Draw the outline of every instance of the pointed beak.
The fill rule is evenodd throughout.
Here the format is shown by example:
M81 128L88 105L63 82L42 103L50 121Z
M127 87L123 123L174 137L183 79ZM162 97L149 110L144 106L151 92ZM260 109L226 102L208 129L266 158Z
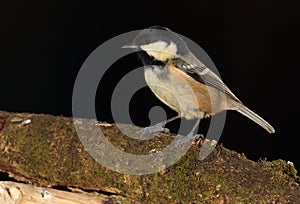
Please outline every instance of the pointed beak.
M135 49L139 48L139 46L132 43L125 45L120 48L123 48Z

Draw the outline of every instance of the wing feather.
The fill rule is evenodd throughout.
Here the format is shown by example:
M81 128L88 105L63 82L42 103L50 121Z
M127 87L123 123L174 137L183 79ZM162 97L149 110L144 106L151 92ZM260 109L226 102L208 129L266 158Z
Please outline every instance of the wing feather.
M221 92L225 93L226 95L231 97L234 101L241 103L241 101L235 96L221 79L214 73L208 68L205 65L201 66L196 65L188 63L183 60L179 58L177 58L173 60L174 65L179 69L181 70L194 79L199 82L205 84L214 88Z

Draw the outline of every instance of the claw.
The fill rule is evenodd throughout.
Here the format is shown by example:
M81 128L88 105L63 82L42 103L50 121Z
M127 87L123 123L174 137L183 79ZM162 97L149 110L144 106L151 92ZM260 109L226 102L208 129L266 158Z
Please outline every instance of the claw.
M201 134L195 134L195 135L191 133L192 134L189 134L183 138L176 141L174 146L177 148L181 147L183 145L192 141L201 137L205 137Z

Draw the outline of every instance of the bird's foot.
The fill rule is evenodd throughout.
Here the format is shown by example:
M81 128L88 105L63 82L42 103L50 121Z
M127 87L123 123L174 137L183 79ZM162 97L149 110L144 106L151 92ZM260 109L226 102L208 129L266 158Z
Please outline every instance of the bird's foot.
M149 138L149 135L153 134L151 133L160 132L169 132L169 129L165 128L164 127L165 123L166 124L166 121L165 121L158 123L152 126L147 127L143 128L140 132L140 138L144 138L144 136L148 136L147 139L151 139L153 137Z
M196 134L190 133L188 135L183 138L176 141L174 146L177 148L181 147L183 145L192 141L201 137L204 138L204 135L200 134Z
M201 146L198 159L201 160L203 160L213 151L217 144L217 141L213 139L212 140L206 139L205 139Z

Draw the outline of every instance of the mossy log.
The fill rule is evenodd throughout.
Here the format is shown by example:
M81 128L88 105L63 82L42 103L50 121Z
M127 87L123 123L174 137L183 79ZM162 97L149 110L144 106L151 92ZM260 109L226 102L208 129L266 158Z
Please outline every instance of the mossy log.
M264 160L256 162L249 160L243 155L227 149L220 145L203 161L198 160L200 142L191 146L187 153L175 164L154 174L140 175L128 175L115 172L101 165L92 158L82 145L75 130L72 118L42 114L12 113L0 111L0 171L7 174L16 181L41 187L68 189L79 189L108 196L116 196L124 203L132 203L136 202L147 203L300 203L300 195L299 179L293 166L282 160L278 160L271 162ZM144 146L140 140L129 139L126 135L122 134L114 124L102 124L102 130L111 143L125 151L137 154L149 153L149 150L157 148L157 143L162 147L174 139L174 134L160 134Z

